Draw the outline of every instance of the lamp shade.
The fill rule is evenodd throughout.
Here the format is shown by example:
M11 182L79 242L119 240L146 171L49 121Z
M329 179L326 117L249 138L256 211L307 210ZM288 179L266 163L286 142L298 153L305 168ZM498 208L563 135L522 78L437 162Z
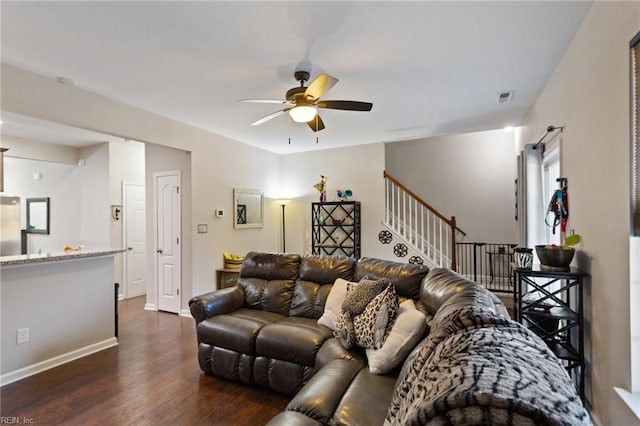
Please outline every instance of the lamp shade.
M317 115L317 111L314 107L308 106L297 106L289 110L290 117L296 122L305 123L310 121Z

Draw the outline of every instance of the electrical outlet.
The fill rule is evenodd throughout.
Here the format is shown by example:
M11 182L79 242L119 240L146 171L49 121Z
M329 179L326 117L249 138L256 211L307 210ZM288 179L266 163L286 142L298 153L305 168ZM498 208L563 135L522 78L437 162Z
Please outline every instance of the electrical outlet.
M22 328L17 330L17 344L27 343L29 340L29 328Z

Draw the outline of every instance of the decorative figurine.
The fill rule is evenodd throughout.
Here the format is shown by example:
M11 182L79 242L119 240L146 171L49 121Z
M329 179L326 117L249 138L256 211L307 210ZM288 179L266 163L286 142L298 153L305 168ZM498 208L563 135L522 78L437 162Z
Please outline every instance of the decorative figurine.
M316 183L313 188L317 189L320 193L320 197L319 199L321 203L327 202L326 201L326 183L327 179L325 175L320 175L321 179L320 182Z

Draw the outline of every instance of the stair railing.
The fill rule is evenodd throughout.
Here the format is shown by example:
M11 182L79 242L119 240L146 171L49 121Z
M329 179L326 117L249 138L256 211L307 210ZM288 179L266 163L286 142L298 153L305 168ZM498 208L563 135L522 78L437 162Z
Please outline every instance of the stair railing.
M385 180L385 224L433 262L442 267L449 267L453 270L457 270L456 253L456 235L463 236L467 234L456 226L456 220L455 216L448 218L431 206L385 171L383 175Z

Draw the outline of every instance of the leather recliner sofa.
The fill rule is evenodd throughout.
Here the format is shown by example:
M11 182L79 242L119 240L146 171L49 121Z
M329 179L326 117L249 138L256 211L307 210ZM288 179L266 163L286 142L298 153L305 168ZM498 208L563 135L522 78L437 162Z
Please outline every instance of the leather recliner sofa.
M347 258L251 252L245 258L237 287L220 290L193 298L189 305L197 325L199 363L205 373L294 395L286 409L269 422L270 426L282 425L471 424L548 424L589 425L589 418L574 387L559 361L536 335L510 319L503 303L485 288L447 269L435 269L368 258L354 260ZM387 278L394 284L399 297L414 299L416 307L425 314L430 330L398 368L387 374L372 374L363 350L345 350L328 328L317 324L334 281L338 278L357 281L366 276L373 279Z
M404 264L369 258L354 259L346 257L251 252L246 255L241 268L237 286L216 291L192 298L189 303L191 312L197 324L198 352L199 365L205 373L246 384L269 388L292 396L324 365L333 359L362 360L363 354L358 351L348 351L342 347L330 329L317 323L324 310L325 302L334 282L339 278L356 282L366 276L372 279L387 278L395 287L399 297L415 299L420 308L420 286L429 269L425 266Z

